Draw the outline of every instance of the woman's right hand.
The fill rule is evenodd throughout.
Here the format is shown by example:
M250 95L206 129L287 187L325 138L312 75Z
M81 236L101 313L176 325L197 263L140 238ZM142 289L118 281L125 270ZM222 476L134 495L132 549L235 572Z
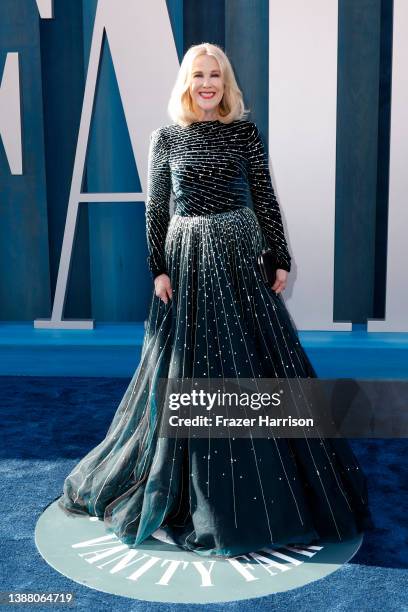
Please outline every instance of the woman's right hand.
M163 273L159 275L154 279L155 289L155 294L166 304L168 303L168 299L172 299L172 289L170 279L168 275Z

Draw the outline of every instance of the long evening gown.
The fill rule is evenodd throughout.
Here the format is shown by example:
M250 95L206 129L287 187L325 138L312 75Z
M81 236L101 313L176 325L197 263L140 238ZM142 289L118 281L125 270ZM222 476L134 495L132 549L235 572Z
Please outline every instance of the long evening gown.
M374 526L368 504L366 478L346 439L264 438L169 438L157 436L159 413L156 394L159 378L234 378L313 377L317 376L299 340L298 333L280 294L276 294L261 278L256 255L266 246L273 248L280 268L290 271L291 264L280 213L269 170L268 156L256 124L245 119L226 124L216 120L195 122L186 127L170 124L152 131L150 142L146 210L148 265L153 278L164 271L170 276L174 297L166 304L153 293L139 364L116 411L105 438L78 463L65 480L59 506L69 514L86 514L104 519L106 529L134 548L160 528L177 546L203 555L232 556L277 544L309 543L321 539L338 543ZM169 203L172 190L174 195L174 214L170 216ZM247 205L251 194L253 208Z

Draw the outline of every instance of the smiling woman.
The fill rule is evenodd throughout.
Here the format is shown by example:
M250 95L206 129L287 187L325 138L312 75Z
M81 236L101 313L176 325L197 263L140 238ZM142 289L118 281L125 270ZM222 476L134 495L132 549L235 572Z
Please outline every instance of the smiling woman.
M194 111L200 121L219 119L218 108L224 94L224 85L219 65L215 57L205 54L194 57L192 68L192 77L190 87L190 94L192 101Z
M244 118L244 104L228 59L219 47L207 43L191 47L184 58L168 107L175 124L163 126L152 133L149 151L146 227L149 250L148 264L155 284L139 365L121 401L104 440L84 457L66 479L59 506L69 513L83 513L103 518L108 529L133 548L161 527L178 546L204 556L221 555L228 557L254 551L276 543L309 543L320 540L340 542L373 525L368 505L366 479L347 441L316 438L236 438L229 433L223 438L212 438L209 430L204 437L159 437L162 411L159 392L161 379L183 380L206 378L292 378L296 389L301 389L300 379L317 376L300 342L297 331L280 293L284 290L291 263L280 212L269 172L268 159L257 124ZM265 283L257 265L257 256L265 245L273 250L278 266L274 286ZM173 190L176 211L170 219L169 200ZM247 190L252 196L253 209L247 206ZM235 420L238 411L228 413Z

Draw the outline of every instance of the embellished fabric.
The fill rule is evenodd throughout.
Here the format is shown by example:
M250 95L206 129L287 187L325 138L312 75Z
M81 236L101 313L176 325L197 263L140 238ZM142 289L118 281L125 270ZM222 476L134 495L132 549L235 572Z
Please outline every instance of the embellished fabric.
M290 271L291 261L284 233L280 209L274 190L269 169L268 156L257 126L254 122L239 120L226 124L216 120L196 122L186 127L175 125L165 126L154 131L151 136L148 165L148 177L146 211L147 240L149 248L148 264L153 277L166 271L164 252L164 246L170 218L169 206L170 194L174 194L175 214L182 216L203 216L235 210L248 205L248 188L254 211L262 230L265 244L274 250L279 268Z
M292 378L295 393L300 393L302 379L317 375L300 342L298 333L281 294L277 294L263 281L256 258L265 242L275 250L282 268L290 269L290 258L259 132L254 122L234 122L228 126L212 120L187 126L166 126L152 133L149 162L147 221L150 270L154 276L165 271L169 276L174 296L165 304L153 291L140 362L115 413L105 438L75 466L66 478L59 504L63 511L101 517L109 531L134 548L160 529L174 544L203 556L220 555L228 557L261 549L266 546L296 543L308 544L318 539L340 542L373 525L368 504L366 478L347 440L312 438L215 438L209 429L208 437L167 438L158 436L161 414L159 387L161 379L224 378ZM168 207L171 189L174 193L175 211L170 218ZM249 188L253 199L253 209L246 205Z

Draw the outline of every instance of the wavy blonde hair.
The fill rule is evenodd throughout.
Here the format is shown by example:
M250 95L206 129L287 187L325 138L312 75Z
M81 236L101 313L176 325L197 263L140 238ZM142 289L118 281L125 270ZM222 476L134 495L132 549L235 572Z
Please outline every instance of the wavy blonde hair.
M243 118L250 111L244 105L242 93L237 83L233 69L229 60L224 51L217 45L206 42L189 47L183 58L174 87L173 87L167 109L171 119L180 125L186 126L199 119L194 111L192 99L189 91L193 64L195 58L204 54L211 55L217 60L224 83L224 93L218 108L218 114L222 123L229 123L235 120Z

